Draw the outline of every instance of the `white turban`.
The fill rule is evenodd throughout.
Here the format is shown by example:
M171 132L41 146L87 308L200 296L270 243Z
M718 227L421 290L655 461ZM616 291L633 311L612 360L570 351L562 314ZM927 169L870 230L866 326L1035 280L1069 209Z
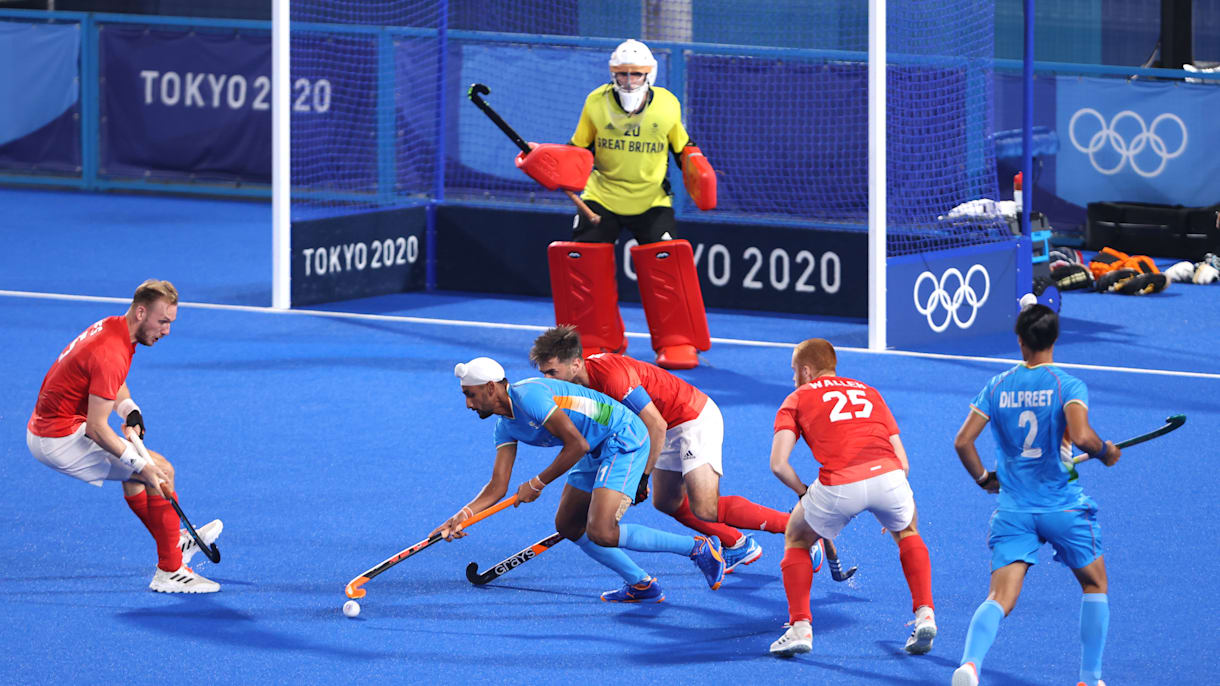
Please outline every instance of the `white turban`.
M455 365L454 374L459 379L462 386L480 386L490 381L500 381L506 378L503 367L496 361L488 357L477 357L466 363L459 363Z

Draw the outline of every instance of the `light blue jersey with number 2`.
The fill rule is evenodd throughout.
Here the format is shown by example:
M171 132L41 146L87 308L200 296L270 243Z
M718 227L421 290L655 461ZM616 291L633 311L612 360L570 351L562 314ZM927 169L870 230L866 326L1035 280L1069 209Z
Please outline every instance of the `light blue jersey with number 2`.
M1052 512L1081 506L1087 501L1078 480L1072 478L1071 468L1061 456L1060 447L1066 428L1065 405L1075 402L1088 407L1088 393L1084 383L1052 363L1031 367L1021 364L992 378L971 404L972 410L989 419L997 448L997 473L1001 486L996 510L1024 512Z

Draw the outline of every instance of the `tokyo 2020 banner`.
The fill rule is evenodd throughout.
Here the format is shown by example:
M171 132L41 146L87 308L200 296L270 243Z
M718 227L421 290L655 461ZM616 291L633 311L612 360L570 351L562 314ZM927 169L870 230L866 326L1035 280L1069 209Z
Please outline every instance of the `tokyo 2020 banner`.
M100 175L271 183L271 46L269 33L257 31L240 33L138 28L102 24L100 28ZM376 157L376 110L373 98L377 59L373 38L343 37L326 44L294 41L291 92L291 111L294 142L293 175L316 186L372 191L376 180L368 160ZM344 141L342 157L321 158L314 150L320 139Z
M124 176L182 176L269 183L271 164L271 123L270 36L161 30L105 25L100 28L100 174Z

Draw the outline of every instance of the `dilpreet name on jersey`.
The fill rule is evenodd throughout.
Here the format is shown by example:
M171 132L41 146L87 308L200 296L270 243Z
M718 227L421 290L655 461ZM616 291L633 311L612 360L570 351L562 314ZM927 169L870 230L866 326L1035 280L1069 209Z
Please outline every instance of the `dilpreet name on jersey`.
M612 150L624 150L628 152L651 154L664 153L666 149L666 144L662 142L618 139L599 137L597 139L597 146L599 149Z
M999 408L1032 407L1042 407L1051 405L1054 392L1051 388L1033 391L1001 391L999 398Z

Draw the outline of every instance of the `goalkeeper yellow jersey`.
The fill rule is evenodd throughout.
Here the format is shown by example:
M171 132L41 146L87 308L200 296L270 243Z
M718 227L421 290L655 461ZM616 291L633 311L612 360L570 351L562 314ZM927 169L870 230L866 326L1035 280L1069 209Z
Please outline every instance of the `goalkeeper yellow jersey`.
M582 194L583 199L597 202L614 213L622 215L638 215L653 207L673 206L666 182L670 148L680 152L689 142L689 137L681 121L680 105L676 97L665 88L651 87L650 101L638 115L628 115L617 102L612 85L606 84L595 89L587 96L571 144L581 147L592 147L594 154L594 169Z

